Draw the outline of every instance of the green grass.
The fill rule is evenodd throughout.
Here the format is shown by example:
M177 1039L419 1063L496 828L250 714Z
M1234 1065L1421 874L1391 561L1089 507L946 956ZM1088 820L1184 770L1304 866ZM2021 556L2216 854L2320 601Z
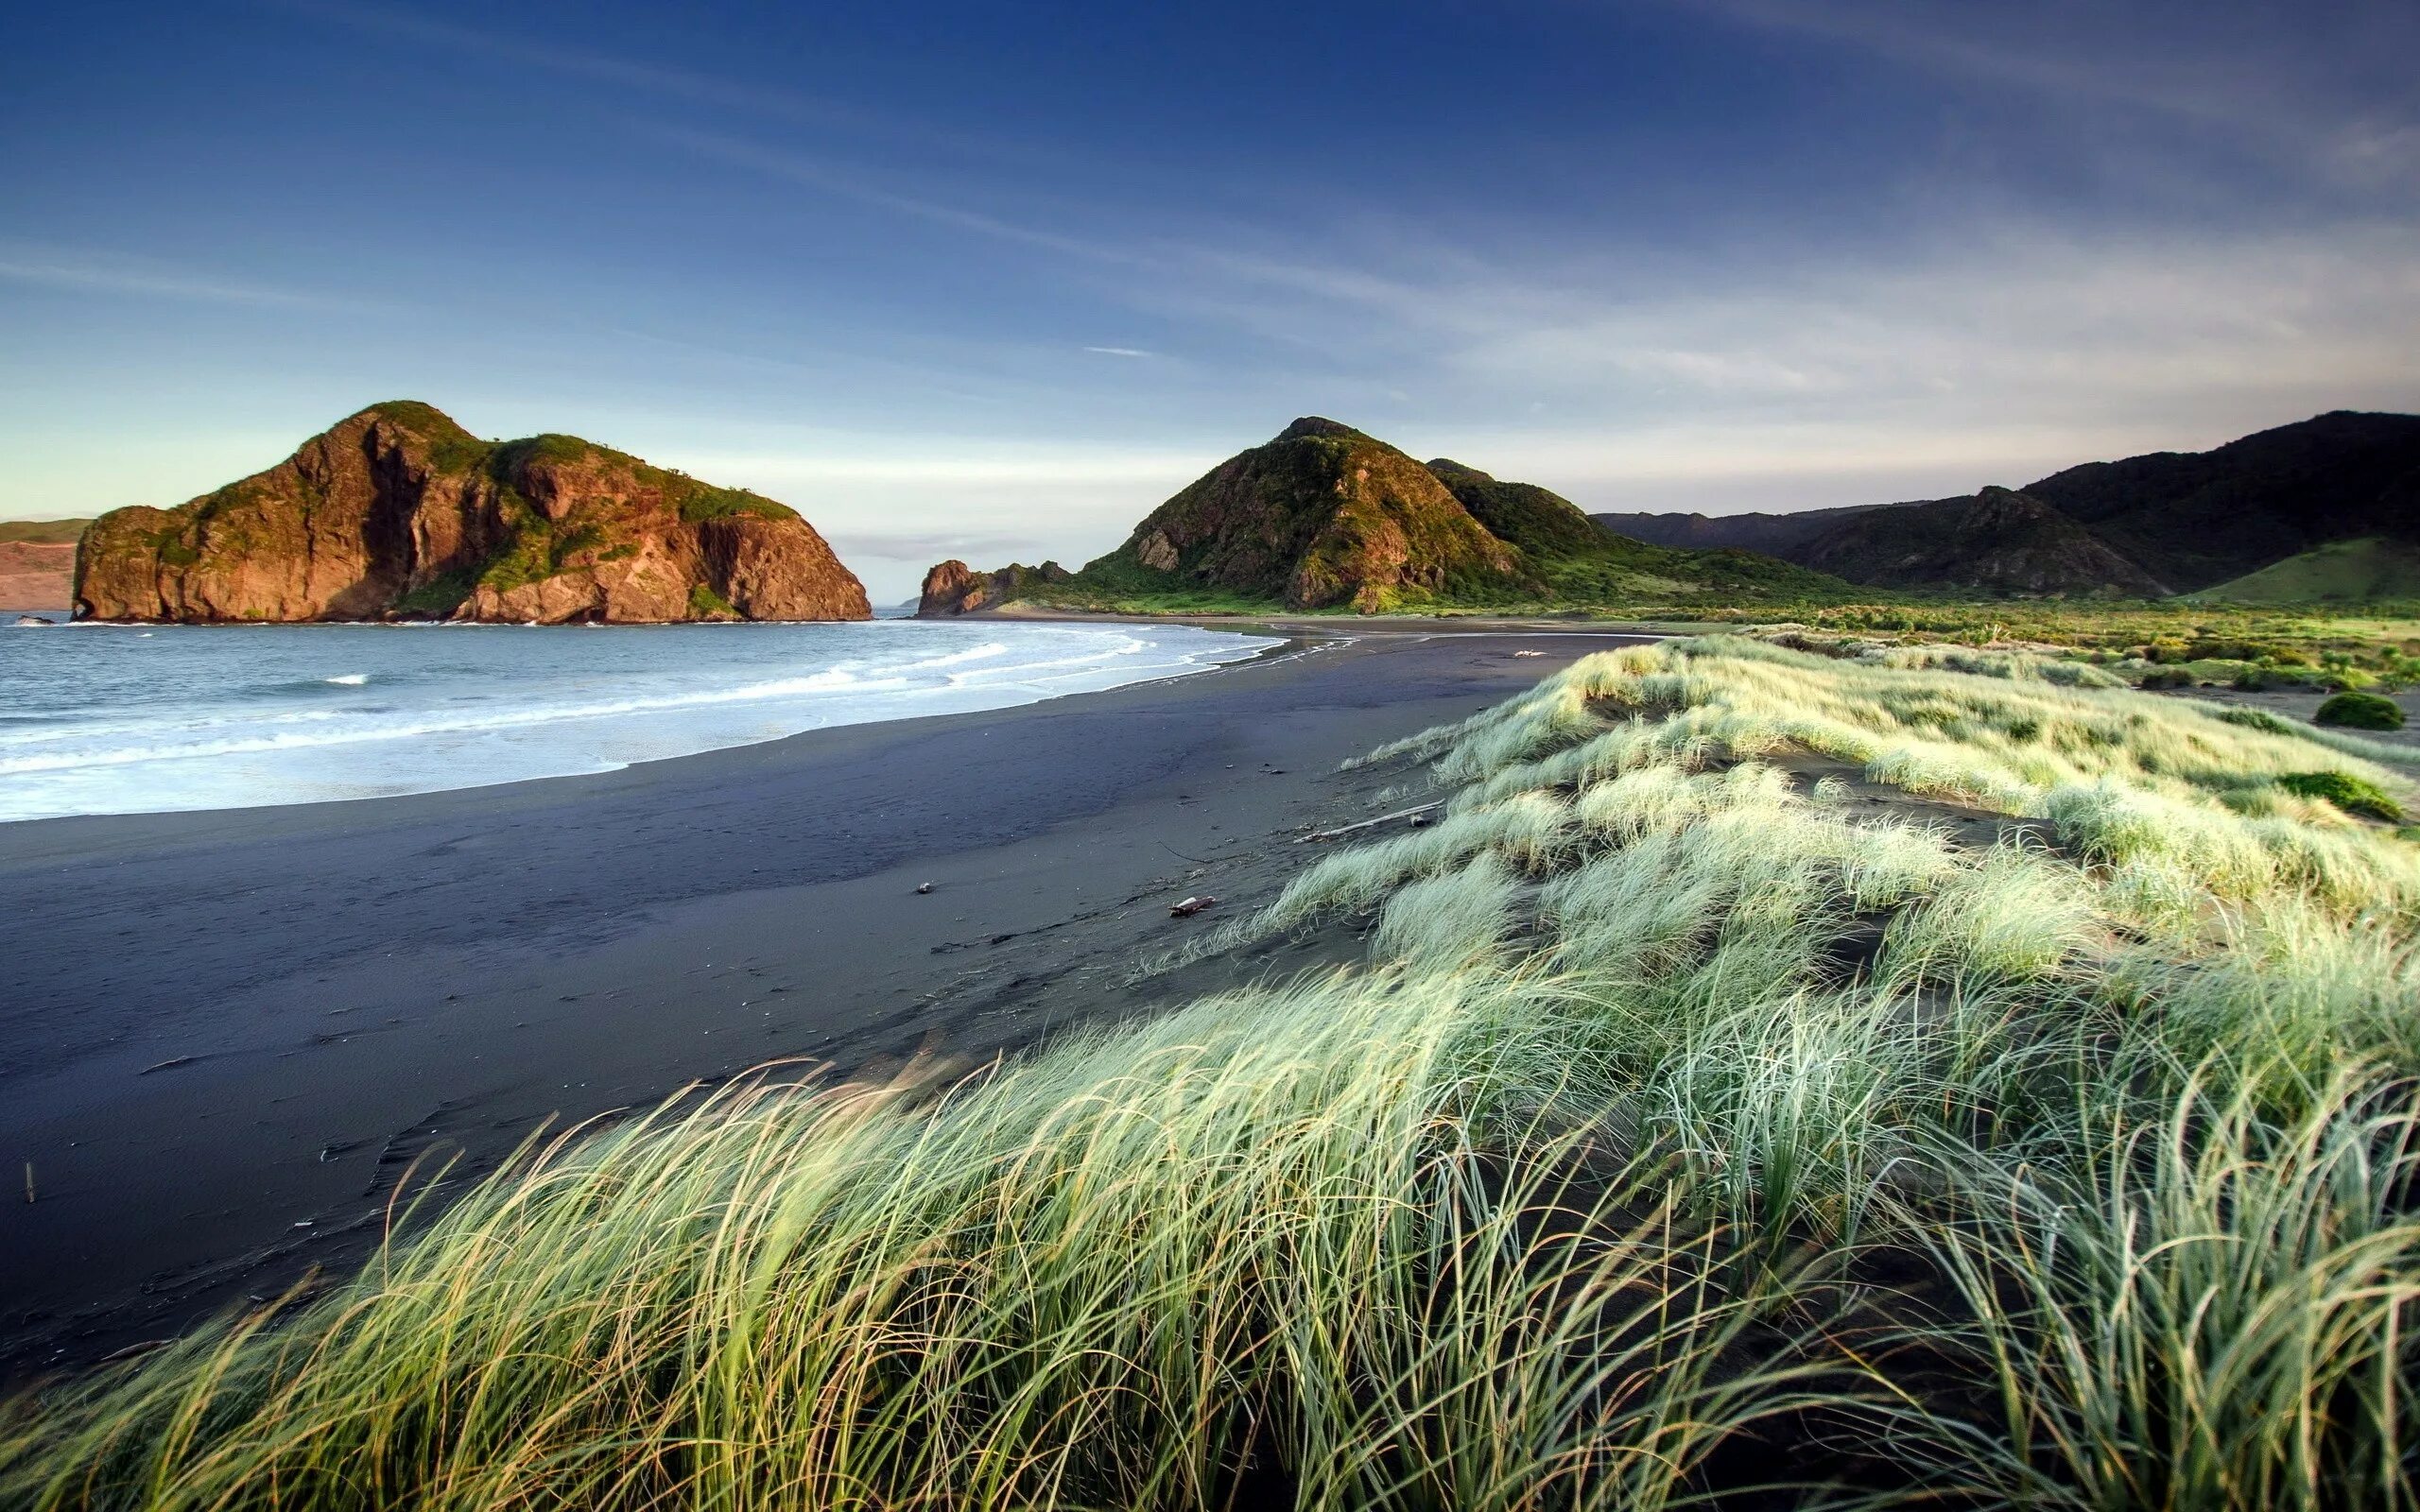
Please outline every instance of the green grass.
M458 570L439 576L401 596L395 606L397 612L408 617L441 618L450 615L477 586L477 577L470 572Z
M2364 692L2348 691L2337 695L2321 705L2312 717L2316 723L2342 728L2376 730L2400 730L2406 721L2402 710L2390 699Z
M688 597L689 613L698 618L727 617L737 618L737 611L727 599L707 584L700 583L692 586Z
M2399 821L2403 816L2403 807L2376 784L2341 772L2329 771L2284 774L2275 779L2278 786L2297 796L2325 800L2343 812L2391 822Z
M2350 605L2420 599L2420 547L2375 537L2330 543L2282 560L2258 571L2190 595L2195 602L2273 605L2323 603Z
M85 527L93 522L88 518L34 521L26 520L0 520L0 543L72 544L79 540Z
M778 520L792 518L796 513L785 505L743 490L720 488L676 473L665 473L658 479L684 521L695 523L716 519L749 518Z
M2420 1223L2410 1199L2420 1178L2420 849L2291 788L2316 773L2408 798L2404 771L2256 720L2072 676L2072 664L1984 653L1842 658L1721 636L1589 657L1523 696L1357 763L1445 800L1438 822L1333 850L1208 941L1214 951L1278 932L1367 933L1365 965L1187 1005L960 1079L909 1073L884 1086L753 1080L542 1149L459 1198L326 1298L256 1314L17 1405L0 1432L0 1503L41 1507L1647 1507L1701 1502L2118 1509L2411 1506L2420 1500Z
M1802 606L1787 610L1710 608L1701 611L1704 620L1737 624L1802 646L1850 655L1893 647L1958 646L2093 665L2137 686L2344 689L2420 684L2420 605L2385 606L2373 612L2111 604L2088 608L2046 604L1868 604L1849 606Z

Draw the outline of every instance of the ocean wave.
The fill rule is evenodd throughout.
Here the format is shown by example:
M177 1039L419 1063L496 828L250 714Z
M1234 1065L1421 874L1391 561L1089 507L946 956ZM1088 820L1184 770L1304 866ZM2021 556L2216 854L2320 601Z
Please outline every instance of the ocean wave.
M1007 706L1196 672L1256 655L1269 643L1240 636L1144 627L941 627L902 622L882 627L753 627L757 634L725 637L511 635L513 627L456 626L441 653L389 655L366 636L400 627L269 627L257 638L163 629L151 647L106 636L32 675L7 669L34 695L0 720L0 821L86 814L230 807L431 791L589 772L756 743L823 727Z
M0 775L133 765L150 762L302 749L443 735L507 732L577 720L661 713L838 692L866 693L905 689L906 679L860 679L848 673L829 670L804 677L753 683L732 688L649 698L630 698L486 715L409 718L392 723L270 735L204 739L23 756L0 756Z
M981 686L987 681L1028 680L1033 674L1062 668L1092 668L1117 658L1134 656L1149 648L1149 643L1130 637L1112 646L1097 648L1075 656L1022 662L1008 666L977 668L951 674L947 681L956 686ZM1217 664L1210 662L1199 662L1180 652L1187 664Z
M897 670L904 672L934 669L962 664L971 662L985 660L1008 654L1011 648L1004 644L994 642L953 653L904 663Z

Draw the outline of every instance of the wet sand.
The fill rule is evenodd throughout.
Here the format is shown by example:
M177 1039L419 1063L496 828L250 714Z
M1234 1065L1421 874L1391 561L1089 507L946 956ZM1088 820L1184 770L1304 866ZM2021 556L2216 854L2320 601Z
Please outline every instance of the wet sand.
M782 1057L809 1057L847 1073L928 1046L977 1059L1216 984L1199 971L1137 983L1136 961L1270 896L1305 859L1301 830L1369 816L1374 782L1338 775L1341 759L1508 696L1579 655L1636 638L1542 627L1512 635L1461 626L1388 626L1210 674L996 712L845 728L604 774L351 803L0 825L0 1158L29 1167L30 1195L0 1202L0 1380L76 1367L364 1256L406 1170L455 1159L453 1183L492 1167L536 1128L627 1108ZM1207 891L1222 902L1196 919L1171 920L1167 904ZM1280 951L1218 969L1262 971L1297 966Z

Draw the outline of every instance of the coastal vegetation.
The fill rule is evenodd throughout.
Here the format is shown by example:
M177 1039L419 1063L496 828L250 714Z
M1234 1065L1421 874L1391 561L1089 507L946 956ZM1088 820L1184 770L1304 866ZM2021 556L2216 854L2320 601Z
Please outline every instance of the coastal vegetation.
M2420 1301L2420 850L2364 805L2410 801L2413 751L2275 716L2141 693L2089 662L1985 649L1713 636L1587 657L1525 695L1356 763L1374 811L1426 790L1434 820L1334 850L1197 947L1234 952L1284 934L1357 941L1361 964L1193 1003L959 1079L833 1084L781 1069L605 1128L567 1132L418 1221L356 1279L16 1402L0 1427L0 1503L39 1507L1649 1507L1704 1502L2116 1509L2402 1506L2420 1499L2412 1327Z
M1066 578L1000 584L976 599L928 596L919 612L946 615L1019 601L1038 608L1123 613L1498 613L1684 617L1700 608L1769 619L1895 603L1912 613L2111 605L2127 613L2312 603L2394 615L2410 607L2420 549L2411 533L2411 480L2420 474L2420 416L2336 412L2248 436L2203 454L2160 453L2069 468L2019 489L1986 487L1970 495L1920 502L1728 515L1584 512L1560 495L1441 457L1423 464L1391 445L1329 419L1303 418L1268 443L1237 454L1149 514L1122 544Z
M1697 626L1725 625L1760 634L1802 635L1853 646L1954 644L2082 662L2140 686L2353 690L2420 685L2420 604L2380 604L2352 613L2314 606L2261 609L2166 603L1992 602L1908 599L1787 608L1745 606L1682 612Z
M2402 710L2391 700L2369 693L2348 690L2335 695L2321 705L2313 716L2316 723L2347 728L2378 730L2390 730L2401 729L2406 720Z
M47 520L0 520L0 544L12 543L42 545L74 545L92 520L80 518Z
M1567 500L1532 485L1505 482L1446 458L1424 464L1383 441L1331 420L1305 416L1270 441L1234 455L1146 516L1121 545L1071 575L1019 576L1006 571L989 574L995 591L970 601L956 587L968 574L963 564L939 564L930 576L948 587L925 595L919 612L934 616L999 606L1002 593L1029 606L1122 613L1412 613L1604 609L1645 602L1835 601L1853 593L1838 579L1752 552L1683 550L1651 545L1601 530Z
M2420 598L2420 546L2377 536L2328 543L2192 595L2197 601L2256 604L2331 603L2360 604Z

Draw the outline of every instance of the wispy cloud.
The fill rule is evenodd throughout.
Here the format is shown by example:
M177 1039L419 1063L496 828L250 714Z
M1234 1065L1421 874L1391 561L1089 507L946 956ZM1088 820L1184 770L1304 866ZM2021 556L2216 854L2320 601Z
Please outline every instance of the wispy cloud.
M710 158L886 211L998 240L1099 263L1130 263L1135 260L1132 251L1119 246L1015 221L940 198L892 188L863 170L797 152L769 147L740 137L680 127L653 128L650 134Z
M1039 162L1040 154L996 132L973 133L949 129L931 121L821 94L751 84L732 76L546 42L508 31L466 26L406 7L362 3L358 0L267 0L280 9L315 22L372 35L417 43L433 49L494 59L587 83L596 83L728 114L735 113L800 124L994 162Z
M356 306L354 301L318 292L283 288L222 277L119 254L85 251L39 253L0 251L0 280L72 292L246 305L328 309Z
M2162 9L2092 0L2050 0L2020 7L1927 3L1924 0L1691 0L1690 10L1757 29L1846 46L1916 70L2031 92L2070 107L2113 107L2161 114L2284 159L2357 189L2420 185L2420 116L2407 83L2408 60L2420 50L2420 9L2392 5L2255 8L2238 15L2201 6Z
M1154 354L1142 349L1118 346L1086 345L1082 349L1085 352L1123 358L1147 358Z

